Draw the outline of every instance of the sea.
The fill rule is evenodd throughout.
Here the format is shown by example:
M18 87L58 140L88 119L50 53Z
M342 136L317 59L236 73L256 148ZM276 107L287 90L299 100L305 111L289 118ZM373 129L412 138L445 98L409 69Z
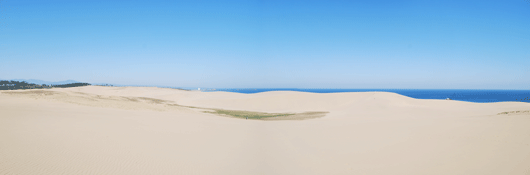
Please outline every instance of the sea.
M221 91L242 93L249 94L272 91L297 91L301 92L324 93L356 92L391 92L418 99L448 99L462 101L482 103L503 102L525 102L530 103L530 90L468 90L446 89L309 89L281 88L257 88L255 89L250 88L246 89L203 89L202 91L210 92L215 91Z

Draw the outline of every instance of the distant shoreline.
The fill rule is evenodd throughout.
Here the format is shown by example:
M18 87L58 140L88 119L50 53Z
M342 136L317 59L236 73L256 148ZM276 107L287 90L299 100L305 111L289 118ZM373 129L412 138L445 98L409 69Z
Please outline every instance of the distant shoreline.
M486 90L464 89L307 89L285 88L286 89L277 88L257 89L259 88L239 89L235 88L233 89L214 89L216 90L205 89L204 92L214 92L219 91L249 94L274 91L294 91L299 92L322 93L331 93L354 92L390 92L395 93L409 97L419 99L437 99L444 100L448 98L452 100L483 103L502 102L530 102L530 90Z

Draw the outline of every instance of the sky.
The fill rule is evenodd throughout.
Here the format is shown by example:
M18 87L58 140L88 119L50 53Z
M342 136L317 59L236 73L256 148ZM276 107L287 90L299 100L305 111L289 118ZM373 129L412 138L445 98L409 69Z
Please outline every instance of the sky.
M225 88L353 88L456 89L530 89L530 0L487 1L446 0L438 1L345 1L277 0L213 1L168 1L46 0L0 0L0 79L38 79L48 81L76 80L81 82L126 85Z

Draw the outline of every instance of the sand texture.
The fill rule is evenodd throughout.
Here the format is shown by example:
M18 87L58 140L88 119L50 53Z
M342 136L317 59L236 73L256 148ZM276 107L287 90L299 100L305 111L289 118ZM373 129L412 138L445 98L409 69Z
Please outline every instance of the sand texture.
M143 87L110 87L89 86L63 89L0 91L0 174L66 174L70 175L97 174L130 175L139 174L219 174L223 175L316 174L390 174L398 175L451 174L473 175L530 174L530 104L521 102L476 103L446 100L423 100L406 97L395 93L381 92L330 93L324 94L286 91L243 94L224 92L205 92Z

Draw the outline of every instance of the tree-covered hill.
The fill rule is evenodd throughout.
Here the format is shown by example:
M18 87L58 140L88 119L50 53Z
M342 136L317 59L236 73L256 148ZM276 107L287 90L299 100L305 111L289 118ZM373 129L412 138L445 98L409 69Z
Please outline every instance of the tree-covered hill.
M41 89L58 88L75 87L82 86L86 86L91 85L88 83L74 83L59 85L52 85L40 84L42 85L30 83L23 81L4 80L0 80L0 90L7 90L26 89Z

